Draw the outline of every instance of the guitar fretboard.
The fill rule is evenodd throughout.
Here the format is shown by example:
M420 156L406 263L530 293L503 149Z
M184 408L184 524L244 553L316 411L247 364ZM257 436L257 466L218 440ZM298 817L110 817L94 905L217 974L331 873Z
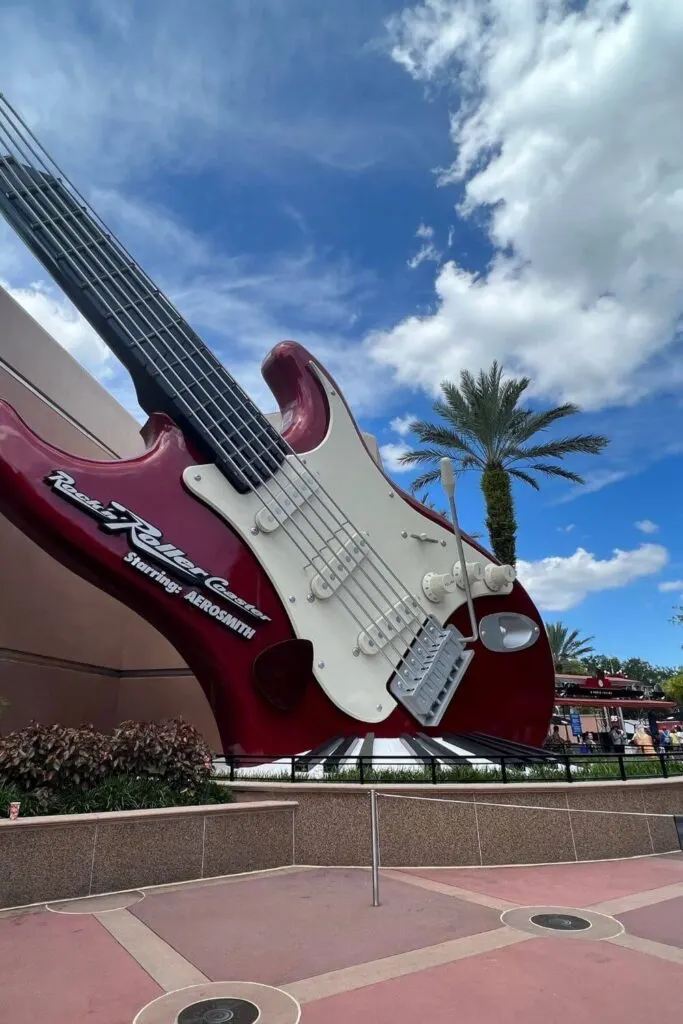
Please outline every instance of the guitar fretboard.
M164 294L143 271L55 165L13 109L0 96L0 212L133 377L139 403L146 412L165 411L208 452L231 482L242 493L272 477L289 450L285 442Z

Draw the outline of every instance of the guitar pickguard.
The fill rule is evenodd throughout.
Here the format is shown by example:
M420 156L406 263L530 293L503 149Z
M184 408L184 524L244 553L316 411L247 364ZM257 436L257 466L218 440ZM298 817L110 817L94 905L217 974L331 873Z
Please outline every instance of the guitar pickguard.
M182 478L188 490L231 524L259 560L287 610L296 634L314 641L313 672L328 697L344 712L364 722L376 723L387 719L397 703L386 689L406 645L396 642L376 654L364 654L359 637L401 601L406 591L417 599L419 621L432 614L443 626L465 602L465 591L458 586L437 603L427 600L421 585L426 573L451 573L459 557L452 531L424 517L396 493L363 444L355 424L332 381L312 363L329 404L328 430L323 440L313 451L287 457L288 468L255 493L239 495L213 464L188 468ZM362 544L370 553L362 557L332 596L323 597L325 580L315 563L314 544L330 552L330 540L335 533L359 552ZM267 516L281 514L287 500L293 507L290 516L270 531L258 526L259 520L268 527ZM473 594L486 615L486 599L492 592L483 580L472 584ZM465 541L466 562L495 565ZM513 583L506 583L496 591L496 596L511 592Z

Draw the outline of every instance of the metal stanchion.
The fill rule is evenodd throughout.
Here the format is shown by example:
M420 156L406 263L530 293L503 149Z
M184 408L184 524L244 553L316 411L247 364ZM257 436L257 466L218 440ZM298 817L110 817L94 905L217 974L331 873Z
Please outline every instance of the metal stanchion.
M379 893L379 830L377 808L377 794L374 788L370 790L371 812L371 829L372 851L372 878L373 900L373 907L380 906Z

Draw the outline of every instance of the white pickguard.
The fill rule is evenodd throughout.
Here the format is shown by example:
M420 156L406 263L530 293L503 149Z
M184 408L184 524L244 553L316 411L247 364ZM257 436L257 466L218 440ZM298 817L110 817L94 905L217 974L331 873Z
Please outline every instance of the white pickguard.
M319 447L299 457L289 455L281 471L256 493L239 494L214 465L187 468L182 477L188 490L229 522L260 561L281 598L297 635L314 642L314 675L331 701L347 714L369 724L387 719L396 705L386 686L399 655L395 648L371 656L358 652L358 634L391 606L405 590L416 597L424 610L443 624L467 599L459 587L437 604L426 599L421 588L426 572L451 573L458 559L454 533L421 515L397 495L358 435L356 425L331 382L313 365L326 393L330 408L329 430ZM272 532L254 532L256 514L276 496L283 497L278 480L289 494L288 474L301 488L307 471L321 484L359 534L399 580L383 578L391 575L370 555L357 567L342 585L339 592L326 599L310 600L311 582L317 571L310 561L314 551L310 537L322 548L323 542L306 523L303 512L327 541L335 528L340 536L338 512L330 515L325 497L315 497ZM470 545L464 542L466 561L495 565ZM472 586L473 597L492 594L483 581ZM435 538L437 543L413 538L411 534ZM360 623L342 604L341 592ZM513 585L507 582L497 593L508 593Z

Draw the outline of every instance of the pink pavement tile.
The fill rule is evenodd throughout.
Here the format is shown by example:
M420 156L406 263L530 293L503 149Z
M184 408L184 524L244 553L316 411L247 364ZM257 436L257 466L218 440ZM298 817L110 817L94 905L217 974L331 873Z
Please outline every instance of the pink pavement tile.
M321 869L212 885L188 886L169 893L148 894L145 900L132 907L130 911L212 980L247 980L277 985L399 953L500 927L499 913L393 880L382 880L381 907L373 908L370 872L348 869Z
M618 919L622 922L629 933L634 935L680 948L683 948L683 897L632 910L618 915Z
M653 1012L658 1024L679 1024L681 1012L680 1001L676 996L681 986L681 966L602 942L535 939L521 944L306 1004L303 1009L302 1024L346 1024L350 1021L378 1024L450 1024L460 1021L475 1021L479 1024L572 1024L591 1022L602 1024L626 1024L652 1015L648 1008L657 1007Z
M163 993L137 963L93 917L86 915L60 915L46 911L0 919L0 1020L9 1024L32 1024L35 1020L55 1024L131 1024L134 1016L143 1006Z
M639 858L617 861L524 867L432 870L414 869L410 872L425 878L507 900L523 906L554 905L583 907L638 892L654 889L683 881L683 854L674 856Z

